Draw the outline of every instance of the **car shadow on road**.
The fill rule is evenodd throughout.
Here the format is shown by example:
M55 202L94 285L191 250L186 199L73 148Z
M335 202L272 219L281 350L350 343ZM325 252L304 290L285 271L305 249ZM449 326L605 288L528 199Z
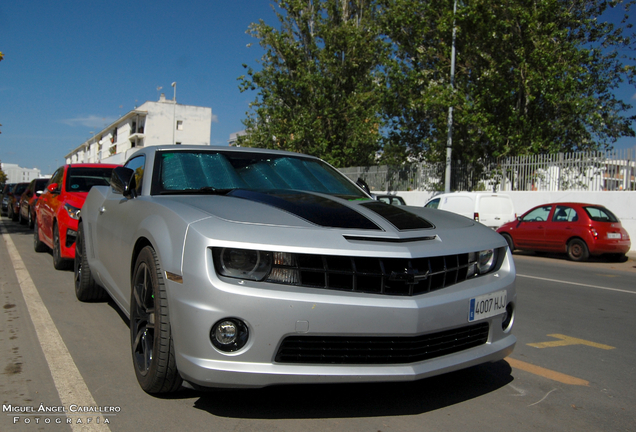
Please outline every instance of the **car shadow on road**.
M421 414L450 406L485 395L503 387L513 381L509 364L503 360L493 363L489 363L450 373L413 382L401 383L378 383L323 385L296 385L269 387L261 389L227 390L213 390L203 393L199 393L200 397L194 402L194 407L220 417L254 419L292 419L377 417ZM187 396L193 396L192 392L187 390L176 395Z

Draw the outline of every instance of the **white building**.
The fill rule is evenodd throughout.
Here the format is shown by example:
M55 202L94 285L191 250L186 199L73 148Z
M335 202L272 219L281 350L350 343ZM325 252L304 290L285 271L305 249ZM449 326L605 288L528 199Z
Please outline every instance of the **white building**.
M40 169L36 168L31 168L33 169L19 167L17 164L1 163L1 167L2 171L6 174L7 178L7 183L14 183L29 182L34 179L42 177Z
M134 110L129 112L82 144L65 156L66 163L114 163L121 164L140 147L158 145L173 144L210 145L210 134L212 118L212 108L177 104L175 100L167 100L162 93L158 102L146 102Z

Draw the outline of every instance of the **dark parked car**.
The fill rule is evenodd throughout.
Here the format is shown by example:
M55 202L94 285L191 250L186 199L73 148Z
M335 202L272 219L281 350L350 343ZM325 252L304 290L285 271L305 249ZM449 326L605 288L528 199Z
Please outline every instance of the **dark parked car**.
M511 251L517 249L545 252L553 252L566 253L571 260L578 261L584 261L591 255L611 254L620 261L630 249L631 242L628 234L617 217L608 209L600 205L580 203L553 203L538 206L531 209L515 221L507 223L497 230L507 241Z
M11 190L8 195L8 200L7 204L8 208L7 211L8 217L12 219L13 221L17 221L18 219L20 203L20 198L22 194L27 188L29 184L27 181L23 183L17 183Z
M28 223L29 228L33 228L35 217L35 205L39 197L43 192L50 179L44 178L40 178L32 180L25 192L22 195L20 199L20 208L18 218L20 223L24 224Z
M8 207L9 195L11 190L15 185L15 183L8 183L3 186L2 191L0 198L1 204L1 211L2 215L6 215L8 212Z

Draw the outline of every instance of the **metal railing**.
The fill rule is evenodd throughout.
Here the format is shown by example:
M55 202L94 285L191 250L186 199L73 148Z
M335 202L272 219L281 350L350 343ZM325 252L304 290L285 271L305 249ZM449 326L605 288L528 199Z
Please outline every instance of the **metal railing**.
M451 167L451 190L476 191L480 190L497 192L510 191L605 191L636 190L636 149L622 149L603 152L582 152L521 156L482 161L476 164L465 164L455 161ZM372 191L405 191L414 190L439 191L444 189L444 163L429 163L423 162L396 167L386 166L352 167L339 170L354 181L361 178L367 183Z

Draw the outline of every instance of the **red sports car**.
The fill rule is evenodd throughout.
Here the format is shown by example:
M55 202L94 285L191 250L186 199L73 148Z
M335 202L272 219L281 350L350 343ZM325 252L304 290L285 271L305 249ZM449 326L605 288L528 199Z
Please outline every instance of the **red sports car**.
M71 267L75 254L75 245L79 216L81 208L91 187L97 185L109 185L112 169L119 165L103 164L74 164L72 165L64 165L56 170L44 192L40 196L36 204L36 219L34 229L34 248L36 252L41 252L51 248L53 252L53 264L56 269L65 269Z
M507 241L511 251L515 249L549 252L555 252L566 253L571 260L578 261L584 261L591 255L610 254L618 260L623 259L625 254L630 250L631 242L628 234L617 217L609 210L601 205L580 203L554 203L537 206L533 208L514 221L504 225L497 230Z

